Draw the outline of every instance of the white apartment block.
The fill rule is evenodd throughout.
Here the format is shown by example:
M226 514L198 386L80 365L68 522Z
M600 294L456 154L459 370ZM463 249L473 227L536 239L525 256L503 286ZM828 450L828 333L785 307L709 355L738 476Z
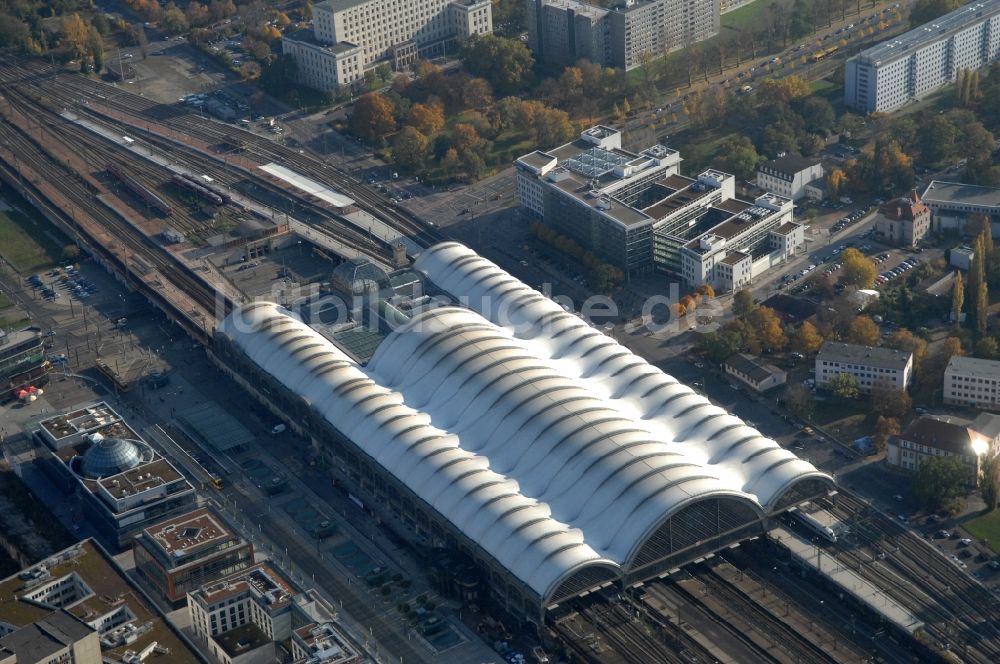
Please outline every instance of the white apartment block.
M844 373L854 376L857 380L860 392L870 394L876 386L882 385L892 389L903 390L907 389L911 383L913 370L913 358L912 353L887 348L826 341L815 358L815 381L817 387L827 388L834 377Z
M962 69L977 69L1000 58L1000 0L982 0L965 6L897 37L865 50L847 61L845 73L845 104L858 111L867 113L892 111L915 99L919 99L955 80Z
M291 638L293 626L292 614L298 592L277 570L265 563L260 563L228 577L204 586L188 594L188 608L192 630L198 638L207 641L209 650L218 662L229 664L277 661L274 656L274 642ZM231 635L238 635L238 641L234 642Z
M806 195L806 185L822 178L824 174L822 163L819 159L812 159L791 155L786 156L766 162L758 167L756 178L757 186L763 190L775 193L793 200L798 200Z
M325 92L361 79L365 71L382 62L387 62L397 71L405 69L418 59L444 55L461 41L472 36L492 33L491 0L326 0L313 7L313 28L284 35L282 41L284 52L294 58L298 66L298 82Z
M1000 396L997 391L1000 387L1000 361L963 357L952 357L945 370L943 388L943 399L946 404L970 407L989 410L1000 410Z
M538 61L551 65L569 65L582 58L607 66L620 67L628 70L641 66L646 57L656 57L715 36L719 32L720 0L622 0L606 9L578 0L527 0L527 15L529 30L529 45Z

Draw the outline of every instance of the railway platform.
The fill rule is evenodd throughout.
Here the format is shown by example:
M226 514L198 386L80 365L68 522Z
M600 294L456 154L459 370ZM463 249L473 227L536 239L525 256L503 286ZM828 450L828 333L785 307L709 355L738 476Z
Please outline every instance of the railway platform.
M790 551L793 559L829 579L845 592L880 615L888 622L911 635L925 626L914 614L891 597L886 592L870 583L833 556L827 553L823 549L782 527L772 529L768 536L773 540Z

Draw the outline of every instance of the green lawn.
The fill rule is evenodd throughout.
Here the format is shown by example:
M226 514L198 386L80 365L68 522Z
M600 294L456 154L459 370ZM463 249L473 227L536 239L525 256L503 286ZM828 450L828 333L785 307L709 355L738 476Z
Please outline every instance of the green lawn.
M15 210L0 211L0 254L21 273L30 273L53 266L62 255L62 247L45 232L56 233L46 222L39 222Z
M1000 553L1000 508L987 514L967 522L963 526L968 532L976 538L982 540L988 540L988 544L994 552Z
M735 29L741 26L752 25L761 17L767 14L770 3L763 0L755 0L749 4L721 16L721 27L724 29Z
M0 292L0 310L10 307L13 303L7 296Z

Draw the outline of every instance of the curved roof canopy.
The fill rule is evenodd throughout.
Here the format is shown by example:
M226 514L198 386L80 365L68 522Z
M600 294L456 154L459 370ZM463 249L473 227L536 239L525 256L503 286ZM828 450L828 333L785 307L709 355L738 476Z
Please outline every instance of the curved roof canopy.
M468 307L446 306L423 312L390 333L364 368L277 304L257 302L233 312L220 327L257 365L303 397L336 428L544 599L569 575L590 565L627 571L639 546L668 516L702 498L725 497L740 500L761 514L771 510L786 490L805 478L831 478L634 354L462 245L447 243L426 249L414 265L439 287L468 303Z

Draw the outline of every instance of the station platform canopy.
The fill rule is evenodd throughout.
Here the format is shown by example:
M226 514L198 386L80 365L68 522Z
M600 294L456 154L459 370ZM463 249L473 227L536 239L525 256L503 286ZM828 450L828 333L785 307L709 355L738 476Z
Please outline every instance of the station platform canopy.
M254 435L234 417L215 403L209 402L204 402L198 405L178 413L178 418L190 434L197 435L203 443L220 452L224 452L245 446L254 440Z
M354 200L315 181L278 164L269 163L259 167L259 168L272 176L289 184L307 194L315 197L337 208L347 208L355 204Z

